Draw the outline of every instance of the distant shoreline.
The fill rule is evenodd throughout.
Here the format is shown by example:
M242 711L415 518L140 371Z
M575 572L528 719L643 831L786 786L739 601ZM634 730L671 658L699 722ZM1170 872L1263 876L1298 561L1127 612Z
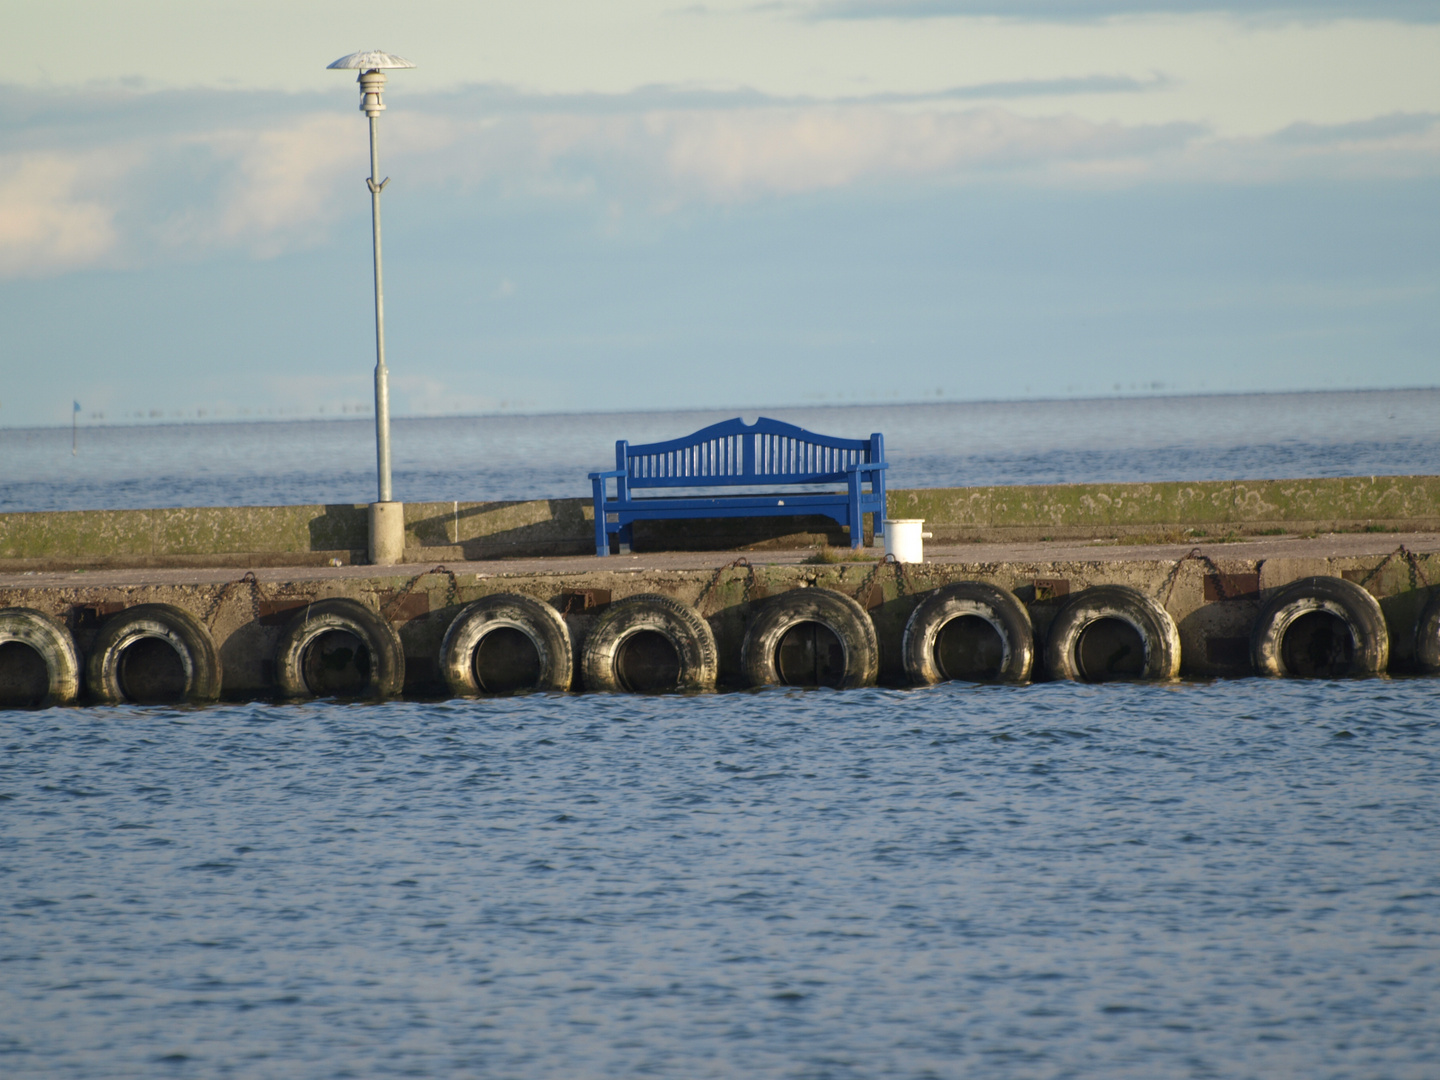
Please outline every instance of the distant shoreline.
M1382 388L1190 392L1142 391L1083 396L1021 396L1005 398L968 399L955 397L864 402L816 401L785 404L694 406L689 407L582 410L533 410L518 408L485 412L392 414L392 424L444 420L567 417L686 415L722 413L752 416L765 411L873 410L877 409L1072 404L1141 401L1202 401L1234 399L1440 394L1440 385ZM79 426L85 430L145 428L221 427L266 424L300 424L373 423L373 412L351 413L234 416L230 415L84 421ZM41 425L10 425L0 421L0 432L71 432L70 422Z

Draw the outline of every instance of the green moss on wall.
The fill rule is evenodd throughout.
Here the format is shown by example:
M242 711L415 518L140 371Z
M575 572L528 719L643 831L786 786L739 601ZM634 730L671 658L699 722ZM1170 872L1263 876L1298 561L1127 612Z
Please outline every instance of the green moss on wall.
M1440 476L1175 483L1095 484L896 490L889 493L890 517L925 519L941 537L993 530L1006 534L1102 535L1149 527L1189 527L1212 534L1224 530L1260 531L1269 526L1362 528L1380 523L1430 529L1440 527ZM0 560L338 551L361 551L367 547L367 510L363 504L18 513L0 515ZM583 549L593 536L591 505L585 498L510 502L436 502L406 504L407 547L460 547L464 552ZM730 526L706 524L718 534L706 537L709 546L737 546L754 541L743 520Z

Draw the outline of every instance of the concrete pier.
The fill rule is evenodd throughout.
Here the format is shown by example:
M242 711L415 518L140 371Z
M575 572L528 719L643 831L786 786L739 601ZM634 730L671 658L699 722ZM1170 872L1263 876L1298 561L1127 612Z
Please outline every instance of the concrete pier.
M574 498L503 502L413 502L388 504L385 550L371 553L371 508L364 504L258 507L217 507L0 514L0 571L231 566L243 568L388 562L423 564L593 553L593 512L590 500ZM1440 531L1440 476L1385 476L1291 480L1052 485L932 489L891 489L888 499L890 517L923 519L937 543L1123 540L1129 543L1203 543L1240 538L1372 531L1400 533ZM844 530L826 518L771 519L637 523L635 551L796 549L848 543Z
M549 605L563 616L578 656L590 628L608 605L640 593L670 596L698 611L714 631L720 689L744 686L740 652L748 623L765 600L795 590L820 588L853 597L868 614L876 633L881 684L905 684L899 648L906 621L924 595L961 580L983 582L1011 591L1027 609L1039 641L1065 599L1096 585L1127 585L1162 605L1179 630L1182 674L1193 678L1251 674L1250 633L1261 606L1277 590L1304 577L1325 576L1353 582L1378 600L1389 637L1389 670L1414 671L1416 621L1440 584L1440 531L1266 537L1227 543L1194 542L1147 544L1032 540L1007 543L931 544L922 565L885 563L873 549L830 552L822 562L813 548L668 552L597 558L592 555L497 559L399 567L261 565L53 570L16 568L0 573L0 606L41 610L67 627L83 656L110 617L139 604L169 604L191 614L213 639L223 670L222 697L265 698L277 693L276 649L285 627L304 609L330 597L355 600L395 628L404 653L404 694L425 697L447 694L440 670L441 643L456 614L469 602L496 593L519 594Z

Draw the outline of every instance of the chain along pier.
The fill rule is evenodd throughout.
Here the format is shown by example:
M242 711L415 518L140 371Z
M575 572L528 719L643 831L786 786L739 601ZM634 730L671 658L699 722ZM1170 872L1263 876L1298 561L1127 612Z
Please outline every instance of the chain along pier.
M890 493L892 516L929 516L936 538L921 564L897 564L872 547L851 552L827 522L662 523L636 533L636 553L596 559L584 500L406 505L404 566L356 566L365 548L365 506L203 509L0 515L0 708L82 703L488 695L523 691L630 692L733 690L762 686L916 686L949 679L1017 682L1265 675L1330 678L1440 671L1440 481L1429 476L1205 485L1096 485Z

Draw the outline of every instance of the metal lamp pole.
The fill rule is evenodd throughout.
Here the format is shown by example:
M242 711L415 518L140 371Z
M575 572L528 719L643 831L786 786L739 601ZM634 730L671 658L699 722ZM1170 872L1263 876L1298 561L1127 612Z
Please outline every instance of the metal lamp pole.
M389 179L378 181L377 123L379 112L385 108L380 98L386 76L376 69L360 74L362 105L368 118L371 168L367 183L372 196L372 220L375 323L376 327L376 363L374 378L377 438L378 501L389 502L392 498L391 462L389 436L388 370L385 361L382 241L381 236L381 194Z
M385 108L382 99L387 69L414 68L414 64L402 58L376 50L353 53L328 65L328 69L359 70L360 109L368 116L371 172L366 182L371 193L376 341L376 362L374 380L377 455L378 501L371 506L371 561L375 563L399 563L403 550L403 507L392 500L388 375L385 356L383 278L381 228L381 194L390 179L378 180L377 119Z

